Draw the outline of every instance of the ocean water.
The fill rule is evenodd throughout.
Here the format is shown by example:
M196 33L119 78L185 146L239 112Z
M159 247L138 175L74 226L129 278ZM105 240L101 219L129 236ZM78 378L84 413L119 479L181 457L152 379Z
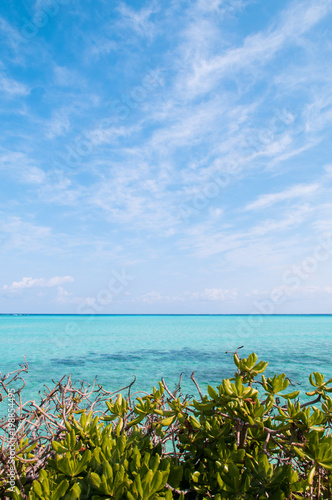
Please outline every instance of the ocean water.
M16 370L26 357L30 371L26 377L25 397L36 398L43 384L52 385L52 380L57 381L64 375L72 374L73 379L93 382L94 378L108 390L116 390L128 384L136 377L135 391L149 391L163 376L170 389L174 389L181 373L183 393L198 395L189 376L195 370L195 377L205 393L207 384L218 385L224 377L232 376L235 369L231 355L224 351L233 351L240 346L245 346L239 351L243 358L255 351L259 358L269 362L267 375L283 372L299 385L301 392L309 389L308 375L314 371L319 371L332 378L331 356L332 336L332 315L266 315L262 316L222 315L113 315L97 316L43 315L0 315L1 362L0 369L2 374Z

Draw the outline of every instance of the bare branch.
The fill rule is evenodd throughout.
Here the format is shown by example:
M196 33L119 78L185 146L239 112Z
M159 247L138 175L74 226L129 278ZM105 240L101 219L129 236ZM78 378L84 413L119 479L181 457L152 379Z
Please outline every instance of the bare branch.
M191 379L194 383L199 393L201 399L203 402L203 395L199 386L197 382L194 377L194 373L196 372L192 372L191 377Z

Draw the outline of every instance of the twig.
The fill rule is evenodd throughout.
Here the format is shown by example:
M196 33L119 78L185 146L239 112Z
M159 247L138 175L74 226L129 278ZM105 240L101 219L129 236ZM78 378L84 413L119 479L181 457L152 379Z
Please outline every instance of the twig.
M162 377L162 383L164 388L169 395L173 400L177 400L176 399L174 396L169 390L164 379Z
M194 377L194 372L195 374L194 370L191 375L191 379L194 383L199 393L201 399L203 402L203 395L197 382Z

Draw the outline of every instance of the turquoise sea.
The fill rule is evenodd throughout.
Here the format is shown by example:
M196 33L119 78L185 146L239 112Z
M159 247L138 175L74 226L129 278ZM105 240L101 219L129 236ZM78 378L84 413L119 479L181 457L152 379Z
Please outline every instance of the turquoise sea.
M183 372L183 392L197 394L190 378L192 371L204 391L207 384L217 385L225 377L231 376L234 371L232 355L224 353L243 345L242 358L254 351L262 359L269 362L268 374L284 372L297 383L302 391L308 390L308 374L314 371L320 371L332 378L331 356L332 336L332 315L268 315L256 316L234 315L121 315L89 316L67 315L0 315L1 362L0 367L2 374L15 370L26 359L30 365L27 378L26 396L36 398L43 384L51 384L52 379L56 381L66 374L72 374L73 378L90 382L95 378L109 390L116 390L128 384L137 376L136 390L149 391L163 376L172 390Z

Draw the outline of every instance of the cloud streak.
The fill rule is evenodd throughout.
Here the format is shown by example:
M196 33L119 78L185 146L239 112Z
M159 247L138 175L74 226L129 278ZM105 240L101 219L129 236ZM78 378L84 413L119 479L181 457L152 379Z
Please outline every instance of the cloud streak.
M63 277L57 276L48 279L46 278L40 278L24 277L19 281L13 282L9 285L4 285L3 288L4 291L15 292L23 290L29 288L47 288L58 287L61 285L74 282L74 278L70 276L65 276Z
M300 185L294 186L283 191L278 193L273 193L260 196L257 200L252 203L248 204L245 208L247 211L260 209L269 207L275 204L286 200L290 200L298 198L303 198L305 199L313 194L316 194L320 187L319 184L312 184L308 185Z

